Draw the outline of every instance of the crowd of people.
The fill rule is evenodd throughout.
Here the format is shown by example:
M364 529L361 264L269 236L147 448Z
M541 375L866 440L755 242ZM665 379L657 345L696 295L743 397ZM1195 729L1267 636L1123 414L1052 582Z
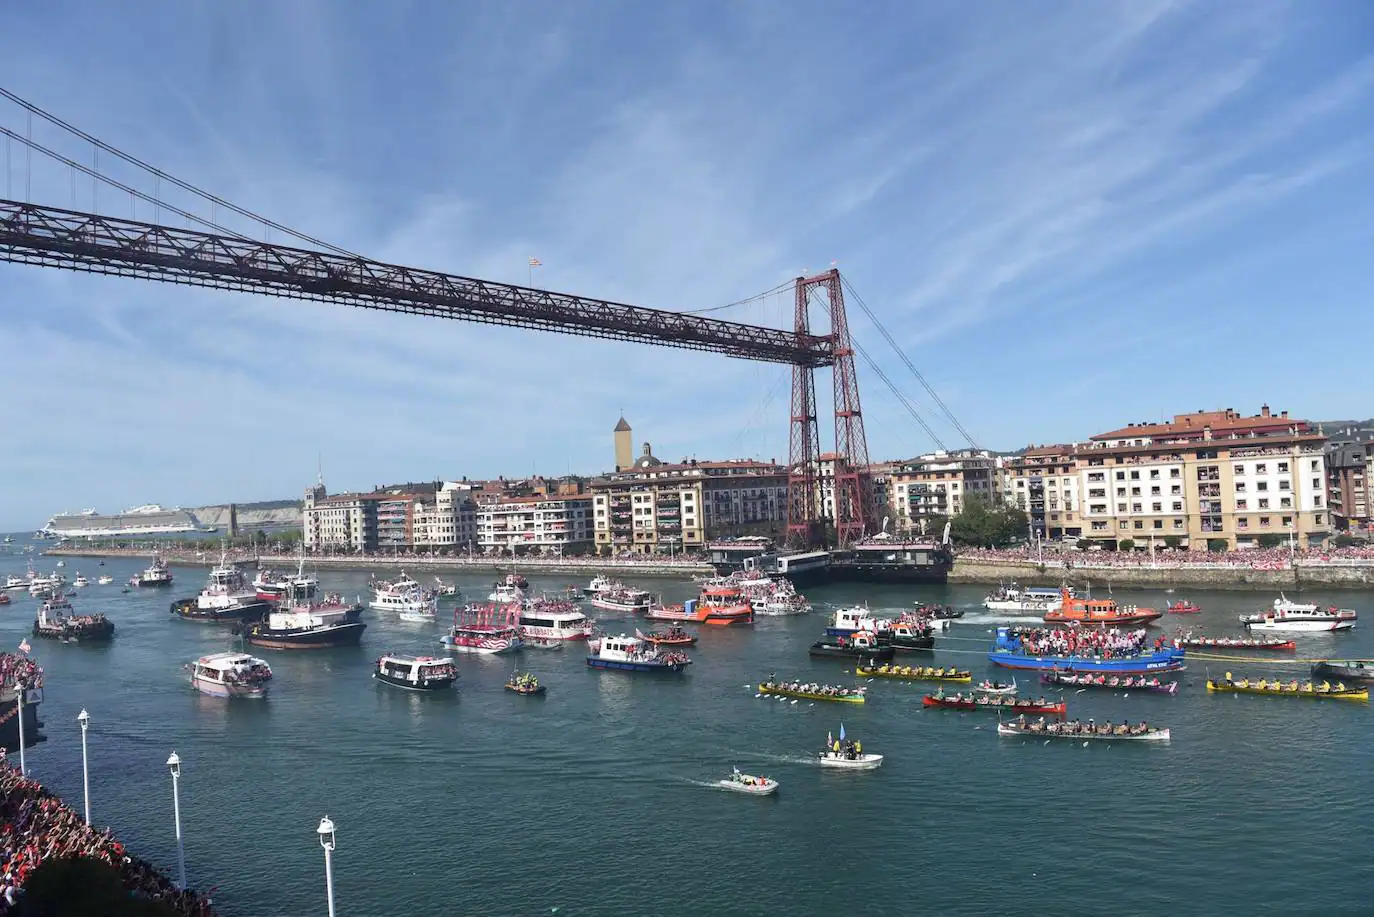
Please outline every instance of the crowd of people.
M30 688L40 688L43 684L43 668L27 655L8 653L0 653L0 688L11 689L21 685Z
M958 558L1002 563L1033 564L1070 569L1123 568L1134 567L1183 568L1191 567L1206 568L1287 569L1295 564L1299 566L1366 564L1374 565L1374 546L1328 547L1292 550L1287 546L1219 552L1158 548L1152 553L1147 549L1124 551L1083 551L1066 547L1046 545L1042 547L1026 546L1005 549L963 548L956 553Z
M211 898L194 891L178 889L169 877L146 861L131 855L109 832L86 825L81 816L36 781L23 777L17 769L0 759L0 868L0 917L13 912L28 877L44 860L54 858L87 857L98 859L114 867L131 893L164 902L185 917L215 917Z
M1073 656L1106 659L1130 658L1140 654L1150 642L1145 629L1129 631L1108 628L1104 629L1071 628L1066 629L1028 628L1016 632L1022 651L1029 655L1042 656ZM1165 644L1173 645L1164 636L1154 638L1153 645L1156 650L1164 648Z

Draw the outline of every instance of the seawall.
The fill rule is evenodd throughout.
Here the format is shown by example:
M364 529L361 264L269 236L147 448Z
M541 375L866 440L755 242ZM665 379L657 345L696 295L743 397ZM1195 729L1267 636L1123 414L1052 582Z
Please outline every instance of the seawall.
M1104 586L1154 588L1189 587L1200 589L1269 591L1285 590L1294 591L1299 588L1374 589L1374 564L1303 562L1286 569L1260 569L1230 565L1106 566L1073 565L1067 569L1057 562L1040 565L1032 561L991 561L957 558L949 576L949 582L974 583L994 583L1015 581L1025 584L1054 584L1065 581L1074 586Z

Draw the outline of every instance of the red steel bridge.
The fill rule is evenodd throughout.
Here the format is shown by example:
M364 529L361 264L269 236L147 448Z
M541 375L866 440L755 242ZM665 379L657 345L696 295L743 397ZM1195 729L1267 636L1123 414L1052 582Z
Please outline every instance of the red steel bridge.
M77 172L92 178L92 204L100 186L153 205L155 214L177 214L202 227L189 229L0 197L0 260L18 263L457 320L711 352L740 359L785 364L792 366L787 537L792 547L819 546L824 539L825 507L833 502L834 533L841 548L876 529L869 458L841 276L837 269L795 280L794 328L783 330L396 265L358 256L260 217L149 166L0 88L0 95L25 110L28 128L24 133L0 125L6 141L6 189L10 187L12 143L22 149L26 165L34 152L70 170L74 189ZM160 189L165 182L210 203L209 220L101 173L97 165L102 152L151 175ZM35 115L93 149L94 168L33 140L32 120ZM820 445L816 369L832 369L835 451L823 456ZM309 244L310 248L256 240L214 223L215 207L252 218L269 235L272 229ZM824 329L813 329L812 312L824 314Z

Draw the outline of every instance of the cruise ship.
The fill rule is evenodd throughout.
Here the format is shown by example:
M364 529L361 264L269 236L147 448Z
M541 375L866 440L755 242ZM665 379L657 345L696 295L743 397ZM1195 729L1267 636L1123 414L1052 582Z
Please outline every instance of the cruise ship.
M61 513L53 516L39 533L44 537L61 539L178 534L198 531L202 528L193 514L180 508L165 509L155 503L132 508L120 514L102 515L92 508L78 513Z

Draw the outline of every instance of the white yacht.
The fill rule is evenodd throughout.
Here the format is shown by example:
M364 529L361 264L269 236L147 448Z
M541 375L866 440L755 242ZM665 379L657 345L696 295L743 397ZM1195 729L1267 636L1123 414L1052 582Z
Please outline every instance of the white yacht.
M1240 616L1239 621L1252 631L1285 632L1328 632L1352 629L1357 622L1358 614L1354 609L1321 608L1311 603L1296 603L1281 595L1279 599L1275 599L1271 608L1257 614Z
M437 597L433 591L425 589L417 582L411 579L402 571L400 578L394 582L377 584L374 588L374 596L369 605L376 610L397 612L406 620L433 620L437 614Z
M620 582L601 575L598 575L591 580L589 584L588 591L594 595L606 592L619 590L624 588Z
M1045 587L1020 587L1015 582L1001 587L986 596L983 602L984 607L991 611L1042 614L1060 610L1062 606L1061 589Z
M32 571L29 578L11 574L6 576L3 590L25 590L29 587L32 575Z
M211 696L261 698L265 696L272 673L269 665L262 659L241 653L217 653L201 657L191 665L191 683L198 691Z
M88 579L78 571L72 583L73 588L83 588L89 586L90 584Z
M489 594L488 601L503 604L510 604L523 602L524 596L523 592L517 585L507 582L497 582L495 586L493 592Z

